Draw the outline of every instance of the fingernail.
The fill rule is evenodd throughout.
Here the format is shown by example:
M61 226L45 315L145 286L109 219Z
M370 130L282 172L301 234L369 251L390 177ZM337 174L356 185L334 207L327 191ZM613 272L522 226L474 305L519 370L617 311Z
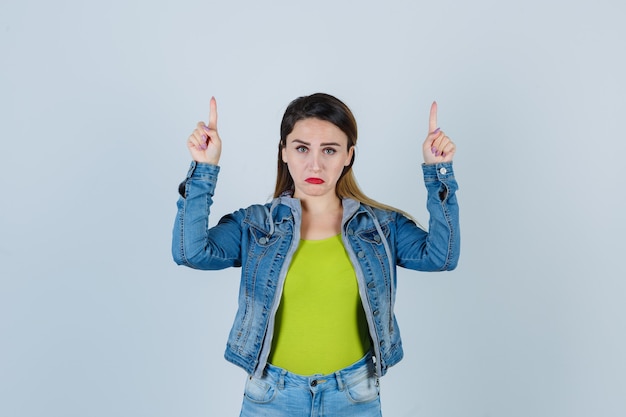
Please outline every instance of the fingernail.
M445 157L445 153L443 151L441 154L442 157Z
M206 150L207 149L207 145L205 144L201 144L200 148L203 150Z
M440 130L439 126L438 128L433 131L432 134L435 134L439 132Z
M210 133L210 129L206 126L203 126L204 131L208 133Z
M437 148L433 146L432 148L431 146L431 152L434 154L438 153L437 152Z

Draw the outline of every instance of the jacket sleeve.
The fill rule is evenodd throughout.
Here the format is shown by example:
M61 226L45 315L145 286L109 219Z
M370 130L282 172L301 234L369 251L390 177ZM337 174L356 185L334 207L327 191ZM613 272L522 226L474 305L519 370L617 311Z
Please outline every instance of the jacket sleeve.
M406 268L425 271L436 271L453 270L457 265L460 253L459 209L456 196L458 185L454 176L452 162L429 165L422 165L425 183L427 190L427 207L430 216L428 232L420 229L409 219L398 213L396 242L397 256L396 261L398 265Z
M177 213L173 229L172 244L172 253L175 263L196 269L213 270L236 266L241 266L241 235L243 214L242 210L223 217L216 226L209 229L208 225L210 212L219 171L218 166L201 163L193 161L185 180L179 187L180 196L177 203Z

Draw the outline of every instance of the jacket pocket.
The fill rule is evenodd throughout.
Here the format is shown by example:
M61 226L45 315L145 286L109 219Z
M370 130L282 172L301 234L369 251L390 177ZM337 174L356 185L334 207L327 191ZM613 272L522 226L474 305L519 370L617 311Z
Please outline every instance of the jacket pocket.
M376 228L373 228L366 230L361 231L356 234L362 240L371 244L376 245L382 245L382 240L383 238L387 239L389 236L389 224L381 224L381 229L384 235L385 236L381 236Z

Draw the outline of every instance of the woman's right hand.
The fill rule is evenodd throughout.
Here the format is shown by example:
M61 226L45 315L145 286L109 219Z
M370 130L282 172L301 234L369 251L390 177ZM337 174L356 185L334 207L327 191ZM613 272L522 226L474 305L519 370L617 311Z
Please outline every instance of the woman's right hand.
M217 106L215 98L213 96L210 101L210 112L208 126L203 122L198 122L197 127L190 136L187 142L188 149L193 160L200 163L206 163L218 166L221 153L222 143L217 130Z

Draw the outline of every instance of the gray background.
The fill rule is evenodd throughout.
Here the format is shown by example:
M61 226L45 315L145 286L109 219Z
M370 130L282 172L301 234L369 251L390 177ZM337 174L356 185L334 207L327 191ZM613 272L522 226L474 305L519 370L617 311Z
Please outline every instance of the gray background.
M425 193L420 170L420 145L426 132L430 102L438 100L441 127L459 144L455 167L461 190L463 251L460 265L455 272L436 274L400 271L397 311L406 351L405 359L381 381L385 416L485 417L623 416L626 412L626 352L623 171L625 98L624 7L621 1L369 1L264 2L246 1L3 1L0 6L0 191L0 417L190 416L238 415L245 374L222 359L223 349L235 310L239 269L208 274L174 266L169 249L178 185L190 161L184 142L198 120L206 119L211 95L217 96L224 149L213 220L240 207L268 200L273 190L278 127L283 110L292 98L319 91L335 94L350 105L359 121L360 139L355 170L363 189L372 197L407 210L426 224Z

